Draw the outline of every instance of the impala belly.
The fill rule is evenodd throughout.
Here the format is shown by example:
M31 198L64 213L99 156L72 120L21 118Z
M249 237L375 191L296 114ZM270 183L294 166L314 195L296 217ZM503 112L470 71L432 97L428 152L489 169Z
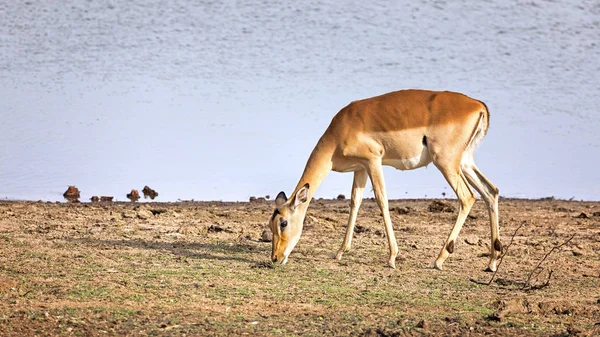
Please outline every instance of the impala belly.
M397 169L402 170L410 170L414 169L428 165L432 161L428 150L425 146L420 155L408 158L399 159L391 158L384 158L382 162L383 165L391 166Z
M384 151L382 162L383 165L391 166L400 170L412 170L429 164L432 160L427 146L426 137L424 137L425 130L422 128L415 128L406 130L392 132L384 135L380 135L380 141L383 145Z

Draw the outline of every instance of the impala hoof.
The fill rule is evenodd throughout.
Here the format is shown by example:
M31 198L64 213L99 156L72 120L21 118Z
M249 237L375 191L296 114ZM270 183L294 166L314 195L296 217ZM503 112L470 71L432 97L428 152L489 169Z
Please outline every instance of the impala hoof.
M486 269L485 268L485 272L495 272L497 270L497 266L495 262L494 263L490 263Z
M436 260L434 264L434 269L441 271L443 270L443 262L441 262L437 260Z

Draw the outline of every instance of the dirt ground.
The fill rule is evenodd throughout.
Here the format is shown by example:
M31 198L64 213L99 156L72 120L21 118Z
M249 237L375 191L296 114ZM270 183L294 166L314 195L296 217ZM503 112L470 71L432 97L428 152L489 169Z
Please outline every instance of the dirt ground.
M213 202L80 204L29 202L0 202L0 336L63 336L259 335L426 336L431 335L600 336L600 203L552 200L525 200L503 199L500 203L501 240L508 251L491 285L476 283L489 281L493 274L484 271L488 261L489 225L484 203L478 200L460 235L453 255L445 263L443 272L431 267L456 217L456 213L429 209L434 200L391 200L392 217L400 251L395 271L387 267L387 247L380 213L374 201L366 200L362 205L352 250L339 261L332 259L343 240L350 201L312 201L302 238L286 266L274 266L269 263L271 244L260 239L273 207L272 202L232 203ZM576 234L566 245L551 252L535 272L525 290L522 286L536 265L554 248ZM522 225L509 246L513 232ZM456 207L455 200L443 201Z

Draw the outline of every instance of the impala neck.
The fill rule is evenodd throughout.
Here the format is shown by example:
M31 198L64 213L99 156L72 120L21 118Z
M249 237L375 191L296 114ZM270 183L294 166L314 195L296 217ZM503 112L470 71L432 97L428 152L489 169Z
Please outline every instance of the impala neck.
M333 165L332 160L335 149L335 147L328 137L324 136L323 135L313 150L308 160L303 173L292 195L296 195L297 191L307 183L309 184L308 197L307 201L299 206L304 218L309 204L319 186L332 169Z

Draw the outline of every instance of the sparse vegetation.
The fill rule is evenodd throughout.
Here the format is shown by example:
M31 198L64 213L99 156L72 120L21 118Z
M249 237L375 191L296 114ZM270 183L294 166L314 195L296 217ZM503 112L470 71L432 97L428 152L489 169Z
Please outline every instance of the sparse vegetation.
M365 230L355 233L353 249L339 262L332 258L342 241L347 219L346 204L339 201L314 202L309 211L311 219L289 264L283 267L269 263L271 244L262 239L263 228L274 207L267 203L236 203L202 202L137 204L125 203L97 204L53 204L26 202L0 202L0 334L4 336L45 335L345 335L384 336L403 335L504 335L527 336L566 335L571 331L592 334L600 319L600 254L600 228L595 217L576 218L577 213L600 211L600 203L552 200L532 201L505 199L501 201L502 237L507 241L523 220L529 221L517 234L493 284L489 286L474 284L469 278L488 279L492 274L485 273L489 226L484 205L479 201L471 212L478 217L467 221L460 236L480 238L471 245L459 240L454 255L447 260L443 273L430 268L454 219L454 214L430 212L431 200L392 201L390 206L403 211L392 212L400 250L396 271L386 267L386 246L379 209L373 200L364 200L357 223ZM525 282L527 275L554 245L565 242L575 231L578 235L543 262L554 271L550 285L534 292L501 285L513 281ZM571 216L555 209L572 209Z

